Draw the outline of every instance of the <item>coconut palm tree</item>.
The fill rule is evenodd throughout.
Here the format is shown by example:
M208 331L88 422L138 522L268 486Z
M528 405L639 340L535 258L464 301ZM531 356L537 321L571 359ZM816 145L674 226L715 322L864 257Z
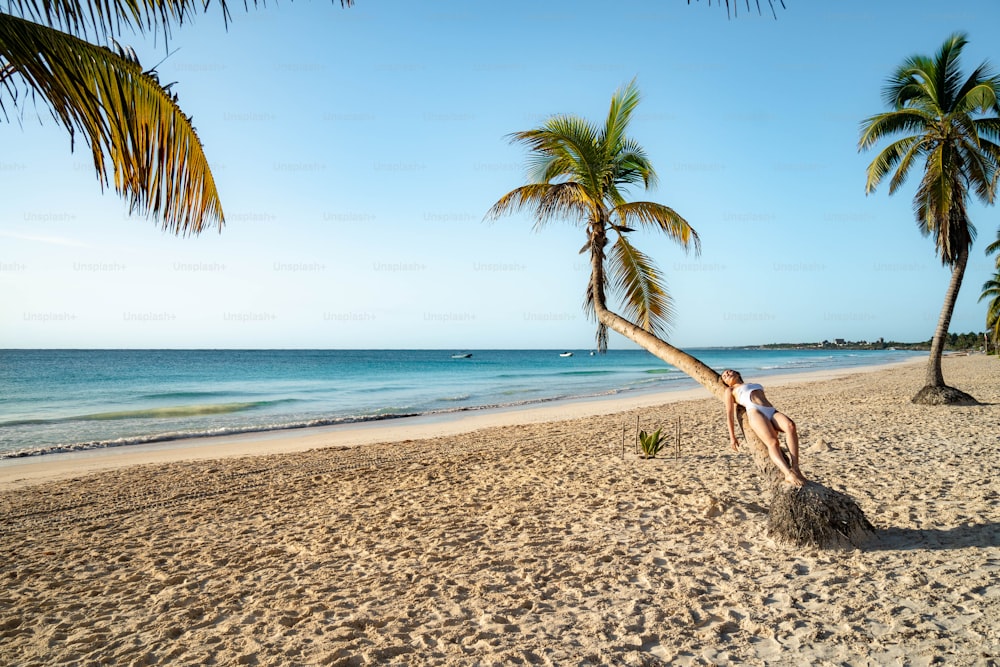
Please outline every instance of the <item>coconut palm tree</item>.
M196 233L215 222L221 231L224 216L214 179L191 119L178 107L176 95L158 81L155 71L144 71L133 51L119 46L116 40L125 29L169 35L169 29L208 5L197 0L143 0L112 4L89 0L67 0L55 3L39 0L12 0L0 14L0 110L9 121L10 111L24 106L27 102L41 100L74 140L78 132L89 146L100 185L106 187L112 173L114 189L128 201L131 211L161 219L164 228L174 233ZM224 0L220 7L227 24L230 15ZM341 0L341 6L350 6L354 0ZM91 43L91 36L109 45Z
M959 59L967 40L964 34L956 33L947 39L934 58L919 55L909 58L891 75L881 94L891 110L863 120L858 150L870 149L884 139L892 139L867 168L866 194L871 194L891 171L890 196L901 187L914 165L923 162L923 174L912 203L920 232L934 239L936 252L944 265L951 267L951 278L932 342L924 386L912 401L927 404L975 402L970 395L945 385L940 364L948 329L976 232L968 214L968 202L973 195L986 205L995 199L1000 171L1000 104L1000 78L992 73L986 61L965 78L962 74Z
M641 97L634 81L614 93L604 125L596 125L572 114L552 117L539 128L511 134L512 141L529 147L530 182L504 195L485 215L490 220L521 211L531 212L537 229L556 219L571 219L583 229L587 241L580 252L589 254L591 268L584 306L597 322L597 341L600 351L606 350L608 329L617 332L689 375L723 401L726 389L718 374L698 359L662 340L672 313L664 282L652 259L635 247L628 236L640 226L668 236L686 250L699 250L699 238L691 225L672 208L659 203L626 201L626 191L633 186L651 187L657 181L654 168L641 146L626 134L630 119ZM774 535L799 543L836 544L844 535L849 540L861 539L872 527L851 499L814 482L797 491L791 491L774 465L770 464L766 447L755 435L741 412L741 421L758 470L769 481L772 492L771 528ZM606 297L610 286L612 296L621 302L624 315L611 311Z

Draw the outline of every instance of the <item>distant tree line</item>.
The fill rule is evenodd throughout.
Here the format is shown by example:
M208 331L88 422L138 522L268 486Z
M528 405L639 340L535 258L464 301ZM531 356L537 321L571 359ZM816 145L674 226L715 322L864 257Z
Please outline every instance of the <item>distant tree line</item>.
M974 350L981 349L986 339L986 334L983 332L970 332L963 334L949 333L945 342L947 350ZM930 340L925 344L930 346Z
M906 350L930 350L932 339L921 342L904 342L879 340L871 342L867 341L845 341L838 339L834 342L824 341L817 343L783 343L767 344L755 347L772 349L805 348L826 348L882 350L892 348ZM955 351L982 350L987 335L983 332L954 333L950 332L944 337L944 346L946 350ZM991 346L991 352L996 353Z

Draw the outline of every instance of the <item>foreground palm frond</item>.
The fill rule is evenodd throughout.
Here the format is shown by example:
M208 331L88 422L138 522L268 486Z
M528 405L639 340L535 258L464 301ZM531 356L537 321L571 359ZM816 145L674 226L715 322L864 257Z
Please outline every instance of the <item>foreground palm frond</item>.
M143 32L155 32L161 30L166 36L172 24L180 25L198 12L207 10L211 0L8 0L7 13L86 39L90 38L111 39L121 35L124 27ZM227 24L231 17L227 0L216 0ZM339 0L342 7L352 6L355 0ZM264 4L267 0L253 0L253 5ZM250 4L244 0L244 6Z
M101 47L54 29L0 13L0 52L23 84L22 91L9 81L5 82L5 91L23 94L34 94L46 98L54 117L74 135L79 131L90 146L95 168L104 185L112 171L114 190L126 197L132 211L162 217L164 229L177 233L199 233L207 222L217 222L221 229L224 219L215 183L201 144L189 118L180 110L175 97L150 73L144 71L134 56Z
M725 4L727 11L727 16L738 16L740 4L739 0L715 0L720 5ZM777 18L775 7L775 0L767 0L768 5L771 10L773 18ZM760 0L753 0L753 3L756 7L758 14L762 14L762 9ZM751 11L751 0L744 0L745 7L748 12ZM784 0L777 0L783 10L785 8ZM708 4L711 6L713 0L708 0ZM692 0L688 0L689 6Z
M214 179L191 119L182 112L173 93L159 83L154 71L144 71L133 52L120 48L114 40L127 28L134 31L168 34L172 23L180 24L199 10L207 10L211 0L9 0L0 16L0 112L5 118L28 101L43 101L57 120L70 132L72 141L79 132L88 143L102 188L112 179L116 191L128 200L131 211L161 218L164 229L176 233L196 233L215 222L221 230L224 218ZM226 24L231 17L225 0L218 0ZM115 50L88 42L93 37L115 45ZM342 7L352 6L355 0L339 0ZM255 6L267 0L253 0Z

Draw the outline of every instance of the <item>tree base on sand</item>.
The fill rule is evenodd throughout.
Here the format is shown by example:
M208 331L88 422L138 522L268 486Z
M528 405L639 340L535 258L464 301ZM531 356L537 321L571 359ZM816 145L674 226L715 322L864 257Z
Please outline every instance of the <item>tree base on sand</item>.
M797 489L785 484L783 488L773 490L767 528L768 534L778 540L802 546L816 546L822 548L846 548L859 546L875 534L875 529L852 498L815 482L808 482L805 486Z
M860 546L875 534L875 529L855 501L849 496L811 481L799 488L788 483L769 456L767 447L751 429L744 407L737 406L738 418L746 441L750 448L755 466L770 490L770 504L767 529L768 535L779 541L796 545L835 549Z
M923 405L979 405L978 401L970 395L956 388L944 385L926 385L911 400L912 403Z

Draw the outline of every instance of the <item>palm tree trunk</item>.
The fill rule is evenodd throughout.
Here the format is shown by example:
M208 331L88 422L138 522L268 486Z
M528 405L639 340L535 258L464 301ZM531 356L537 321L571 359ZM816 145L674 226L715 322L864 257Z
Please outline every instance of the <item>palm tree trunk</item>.
M939 405L943 404L958 405L978 403L973 397L955 388L947 386L944 380L942 370L942 357L954 309L963 280L969 254L968 248L964 248L959 254L952 268L952 274L931 345L925 379L925 385L913 398L911 402L928 405Z
M721 381L719 374L696 358L672 345L605 308L597 308L597 314L599 322L639 345L657 357L680 370L712 392L714 396L720 400L724 399L725 386Z
M751 429L745 410L739 407L738 416L745 438L751 449L755 467L764 479L771 496L767 533L778 539L795 544L825 547L837 547L857 545L869 538L875 529L851 497L814 482L808 482L805 487L796 489L787 484L775 465L770 460L767 448ZM593 292L595 312L599 323L633 341L665 362L674 366L707 388L720 401L724 399L726 389L717 373L698 359L678 349L606 308L602 289Z

